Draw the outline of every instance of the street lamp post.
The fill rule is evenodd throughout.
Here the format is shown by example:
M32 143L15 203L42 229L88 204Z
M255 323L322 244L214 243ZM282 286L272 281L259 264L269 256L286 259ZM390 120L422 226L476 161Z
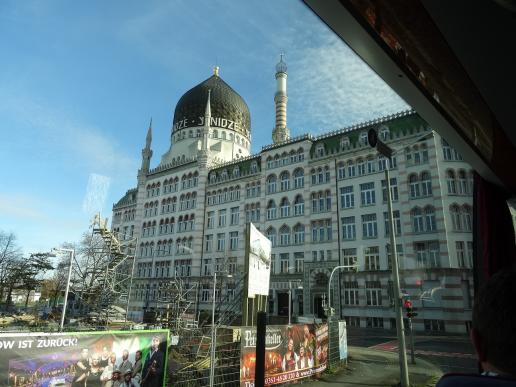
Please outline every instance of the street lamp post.
M67 301L68 297L71 278L73 261L75 254L75 249L55 248L54 251L61 252L68 252L70 255L69 269L68 272L66 287L63 306L59 330L61 333L63 330L64 324L67 305Z
M393 287L397 334L399 343L398 347L399 351L400 381L402 387L407 387L410 385L408 371L404 326L402 312L402 295L400 291L399 273L395 233L395 229L392 206L392 197L390 181L390 162L395 151L379 140L375 129L368 130L368 142L371 147L376 148L379 153L386 157L387 161L384 169L385 173L387 196L389 223L390 241L391 247L392 265Z
M337 270L342 269L356 268L359 266L355 265L341 265L334 267L330 275L330 277L328 283L328 311L329 317L333 316L334 312L333 308L331 306L331 282L333 275Z
M214 272L213 284L212 307L212 328L211 347L210 370L210 387L214 387L215 356L216 336L215 318L216 300L216 286L217 274L215 269Z

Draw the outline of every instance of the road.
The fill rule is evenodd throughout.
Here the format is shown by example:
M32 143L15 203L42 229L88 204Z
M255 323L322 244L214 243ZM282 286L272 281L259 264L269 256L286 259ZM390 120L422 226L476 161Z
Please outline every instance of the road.
M468 336L443 336L424 334L417 332L414 338L414 348L416 356L427 360L435 364L444 372L451 372L474 373L478 371L477 364L474 353L474 349ZM392 331L348 327L348 345L383 350L393 352L398 352L398 342L396 336L396 332ZM409 337L406 337L407 347L409 349ZM410 361L410 351L407 359Z

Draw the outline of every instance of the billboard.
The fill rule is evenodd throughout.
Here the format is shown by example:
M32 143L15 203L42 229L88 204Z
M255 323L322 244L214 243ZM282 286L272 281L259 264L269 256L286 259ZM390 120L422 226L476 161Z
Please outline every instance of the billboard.
M248 297L253 297L256 295L262 295L269 296L270 267L271 259L271 241L264 235L251 223L249 231L250 240L249 241L249 266Z
M325 323L321 325L309 324L294 324L296 325L266 326L265 385L273 385L309 377L326 369L328 353L328 327ZM254 387L255 377L256 351L256 327L242 327L241 342L240 377L240 387Z
M165 377L169 330L152 330L150 331L110 331L88 332L46 333L8 333L0 334L0 385L12 387L70 387L74 386L89 387L104 386L108 380L136 380L143 387L160 387L165 385Z

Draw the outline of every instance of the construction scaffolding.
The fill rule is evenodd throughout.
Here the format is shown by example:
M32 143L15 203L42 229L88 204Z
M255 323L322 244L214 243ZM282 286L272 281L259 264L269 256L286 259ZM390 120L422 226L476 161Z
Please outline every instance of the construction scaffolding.
M99 243L92 243L89 252L92 256L89 262L93 262L90 268L85 268L91 277L90 286L83 291L88 295L82 299L87 300L89 313L88 318L98 326L103 325L107 328L111 324L127 323L127 317L129 306L134 268L137 243L137 238L110 230L107 226L107 219L103 220L98 213L92 221L92 238L100 238Z

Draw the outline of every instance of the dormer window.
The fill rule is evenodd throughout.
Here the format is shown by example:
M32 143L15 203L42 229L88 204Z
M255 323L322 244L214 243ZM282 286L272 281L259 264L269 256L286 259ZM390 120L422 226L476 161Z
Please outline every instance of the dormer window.
M390 129L384 126L380 129L380 136L383 141L385 141L389 139L390 135Z
M368 143L368 137L367 132L362 132L360 135L360 143L363 145L367 145Z
M340 145L342 149L348 148L350 146L350 142L349 137L345 136L341 138Z
M237 167L236 166L233 170L233 177L239 177L240 175L240 169Z
M257 165L256 161L253 161L251 164L250 168L250 172L252 173L256 173L257 171Z
M228 178L228 174L227 170L223 170L222 174L221 175L221 179L224 180Z
M321 157L324 156L324 146L323 144L319 144L318 146L317 144L316 151L316 155L317 157Z

